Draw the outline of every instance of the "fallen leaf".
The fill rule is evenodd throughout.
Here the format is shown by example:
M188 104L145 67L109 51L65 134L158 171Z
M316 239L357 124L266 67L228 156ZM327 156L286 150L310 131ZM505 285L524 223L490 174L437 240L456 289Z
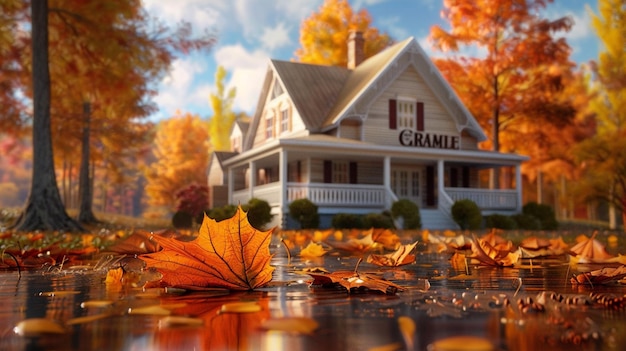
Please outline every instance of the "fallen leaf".
M282 318L274 318L263 321L260 328L267 330L278 331L301 334L311 334L320 326L314 319L306 317L284 317Z
M40 318L31 318L19 322L13 329L15 333L21 336L35 336L43 334L63 334L67 331L60 324L54 321L48 319Z
M200 326L204 324L204 322L202 319L198 318L179 316L165 316L159 320L159 328L163 328L181 326Z
M160 285L189 289L209 287L219 287L237 290L250 290L264 285L271 281L274 268L270 266L271 257L269 247L272 231L260 231L252 227L248 221L246 213L239 207L236 213L232 218L218 222L205 215L198 237L192 241L184 242L169 238L153 237L163 247L161 251L140 256L147 266L156 268L162 275Z
M388 294L394 294L399 291L403 291L403 288L391 282L379 278L374 275L365 273L356 273L353 271L338 271L327 274L307 273L315 279L310 285L319 285L324 286L338 284L344 287L350 292L357 289L363 288Z
M305 257L320 257L327 253L327 250L324 249L322 245L312 242L310 242L306 247L301 250L300 255L300 256Z
M487 351L491 351L495 349L492 343L486 339L474 336L454 336L435 341L432 345L429 346L429 349L437 350L448 351L456 350Z
M153 306L148 306L133 308L129 308L128 312L129 314L138 315L170 315L171 311L170 310L159 305L151 305Z
M374 241L372 235L371 230L369 233L361 238L351 238L345 242L337 241L333 242L329 242L330 245L337 249L352 252L362 253L371 250L376 246L376 242Z
M546 248L550 247L551 243L548 239L540 238L539 238L535 236L531 236L533 237L528 237L522 240L519 246L525 249L532 250L546 249Z
M597 234L597 231L594 232L590 238L582 237L578 243L571 247L570 251L576 256L576 263L602 263L615 257L606 251L605 246L597 240L595 238Z
M401 245L399 236L395 233L389 229L373 228L369 230L372 235L372 239L374 242L382 244L385 249L390 250L395 250Z
M476 238L475 235L472 245L472 255L468 256L479 263L478 264L501 267L513 266L519 259L520 254L518 252L514 253L507 250L499 250L495 248L488 242L482 239Z
M416 258L412 253L414 249L418 242L411 244L401 245L395 252L387 254L381 255L373 254L367 257L367 263L372 263L381 266L390 266L392 267L409 264L415 262Z
M226 303L222 305L219 311L221 313L252 313L261 311L261 306L258 302L254 301L245 301L243 302L232 302Z
M406 350L414 350L415 339L416 325L413 319L409 317L405 316L399 316L398 319L398 324L400 331L405 343Z
M592 285L595 284L606 284L618 281L626 277L626 266L622 266L617 267L613 268L611 267L607 267L589 272L582 273L575 276L576 277L571 278L571 282L574 284Z
M109 313L100 313L102 314L91 315L73 318L66 321L66 325L71 325L82 324L110 317L113 314Z

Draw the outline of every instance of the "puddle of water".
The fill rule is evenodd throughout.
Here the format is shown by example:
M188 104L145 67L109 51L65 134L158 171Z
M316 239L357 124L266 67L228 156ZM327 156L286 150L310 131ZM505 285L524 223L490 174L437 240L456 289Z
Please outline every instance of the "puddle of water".
M105 273L91 270L67 272L23 272L21 278L14 272L0 272L0 350L330 350L366 350L385 346L389 350L407 349L397 318L404 316L411 318L416 325L413 350L427 350L435 341L452 336L471 335L489 340L496 350L533 350L549 348L553 350L620 350L626 345L626 306L611 309L590 298L591 288L570 285L568 278L572 273L564 260L536 260L519 268L469 267L467 271L458 271L451 267L446 254L418 253L416 263L396 269L384 269L365 263L359 265L359 272L373 272L390 278L408 289L395 295L368 293L349 294L341 289L309 287L310 277L294 273L296 268L321 266L330 271L354 269L359 258L330 256L310 261L294 258L290 263L279 251L271 262L276 268L271 286L254 291L227 294L197 293L180 295L147 293L139 289L107 289L104 283ZM68 330L62 335L24 337L14 333L13 329L19 322L31 318L44 318L57 321ZM263 329L264 320L305 316L317 322L318 328L309 334ZM173 315L191 317L200 322L174 326L162 315L128 313L148 306L160 306ZM248 313L219 313L224 303L254 301L260 306L259 311ZM626 287L619 285L594 287L594 292L614 297L625 296ZM541 291L555 292L545 303L545 312L533 304ZM99 316L95 320L68 326L76 317ZM87 301L93 301L95 306L84 308L80 306ZM96 301L108 301L111 305L99 306ZM431 289L425 290L427 281ZM569 302L559 302L560 297Z

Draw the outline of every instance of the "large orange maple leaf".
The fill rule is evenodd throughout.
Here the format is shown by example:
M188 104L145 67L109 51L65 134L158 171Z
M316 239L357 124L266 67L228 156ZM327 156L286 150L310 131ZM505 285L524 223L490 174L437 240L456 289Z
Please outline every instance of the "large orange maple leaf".
M210 287L216 287L237 290L250 290L264 285L271 281L274 268L270 264L271 256L269 250L270 239L273 229L266 231L260 231L252 227L248 221L246 213L240 207L232 218L217 222L205 215L197 238L189 242L185 242L170 238L154 236L153 238L163 249L157 252L139 256L148 266L155 268L163 275L159 285L183 288L192 290Z

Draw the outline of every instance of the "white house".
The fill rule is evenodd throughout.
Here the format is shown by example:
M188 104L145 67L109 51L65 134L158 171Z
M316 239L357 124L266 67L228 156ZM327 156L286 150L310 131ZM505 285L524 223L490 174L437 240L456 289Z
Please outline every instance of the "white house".
M468 198L477 203L485 214L492 213L513 214L521 211L522 194L520 164L528 158L523 156L480 150L477 144L486 139L485 134L414 38L407 39L364 61L362 51L363 40L359 33L353 33L349 43L349 68L270 60L256 112L249 125L236 125L232 132L233 152L214 153L211 158L209 184L213 206L244 203L254 197L269 201L276 218L272 224L285 228L298 228L288 214L288 205L296 199L307 198L318 206L322 227L329 227L333 215L339 213L378 213L390 209L392 202L406 197L419 205L424 229L456 228L449 210L456 200ZM489 189L485 181L490 169L501 168L501 173L511 175L500 189Z

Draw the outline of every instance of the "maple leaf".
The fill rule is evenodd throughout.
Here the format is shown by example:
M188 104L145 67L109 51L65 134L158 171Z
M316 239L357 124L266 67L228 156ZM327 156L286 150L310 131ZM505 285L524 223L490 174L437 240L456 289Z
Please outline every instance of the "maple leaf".
M301 250L300 255L300 256L305 257L320 257L327 253L327 252L323 247L322 245L312 242L310 242L306 247Z
M392 266L392 267L409 264L415 261L415 255L411 254L418 242L412 244L402 245L395 251L391 253L383 255L371 254L373 255L368 256L367 261L368 263L372 263L381 266Z
M474 236L474 240L472 244L472 254L470 258L477 260L479 264L502 267L513 266L519 259L520 253L513 253L509 250L503 250L495 248L494 246L487 241Z
M372 274L364 273L359 273L352 271L338 271L330 273L306 273L315 279L310 285L316 286L314 285L326 286L334 284L338 284L346 288L350 292L354 289L365 288L370 290L379 291L388 294L394 294L398 291L402 291L405 289L389 281L379 278Z
M162 274L161 285L188 289L192 290L207 287L218 287L236 290L248 290L262 286L271 281L274 268L270 266L270 258L269 245L273 229L266 231L260 231L252 227L248 221L246 213L239 206L233 218L217 222L205 215L197 238L188 242L183 242L172 238L154 237L158 244L164 247L161 251L140 256L146 263L147 267L154 267Z

